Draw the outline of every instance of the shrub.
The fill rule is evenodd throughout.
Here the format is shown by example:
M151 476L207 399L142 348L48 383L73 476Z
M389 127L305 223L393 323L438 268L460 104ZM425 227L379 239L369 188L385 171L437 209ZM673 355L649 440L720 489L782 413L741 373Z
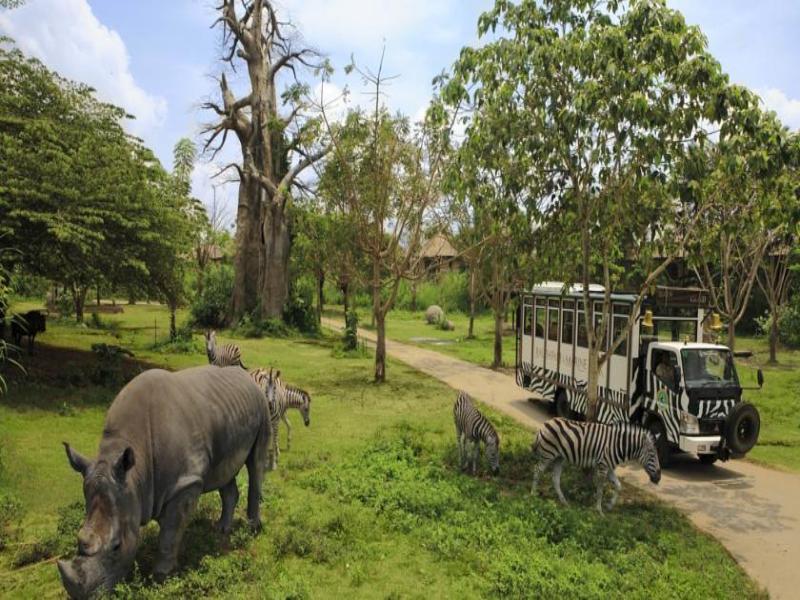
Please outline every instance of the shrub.
M778 322L778 331L779 341L786 346L792 348L800 348L800 294L796 294L792 299L789 304L783 312ZM759 333L766 336L770 335L772 321L772 317L771 313L767 312L762 316L755 319Z
M184 354L205 353L205 346L199 339L195 339L193 330L189 324L185 324L178 328L174 339L169 339L157 343L152 346L153 349L161 353L170 354Z
M314 305L315 283L309 277L302 277L295 280L291 287L289 297L284 308L284 320L286 324L299 330L304 333L316 333L320 330Z
M468 275L463 272L451 271L440 275L436 280L417 282L416 305L416 310L422 310L431 305L441 306L445 311L456 311L467 312L469 308L468 285ZM403 281L400 285L394 307L405 310L412 310L412 297L411 282Z
M133 353L129 350L119 346L102 343L98 343L91 346L92 351L97 357L97 364L90 378L92 382L98 385L103 385L111 387L117 387L122 383L124 378L122 369L124 356L132 357Z
M203 292L197 295L191 305L191 313L193 322L199 326L207 328L220 328L225 325L230 301L233 292L234 276L232 268L227 265L220 265L208 270L205 276Z
M14 527L18 524L22 509L21 503L13 496L4 492L0 492L0 551L4 550L7 545L13 538Z
M249 338L260 338L265 336L274 337L285 337L289 334L289 330L285 323L279 319L262 319L254 315L245 314L240 320L234 329L234 333L239 336Z
M343 338L344 351L351 351L356 349L358 345L358 316L356 310L350 310L345 317L345 328Z

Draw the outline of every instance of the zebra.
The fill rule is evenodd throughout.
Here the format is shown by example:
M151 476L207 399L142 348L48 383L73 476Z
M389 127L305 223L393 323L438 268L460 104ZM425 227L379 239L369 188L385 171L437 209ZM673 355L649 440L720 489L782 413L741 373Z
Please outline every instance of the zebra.
M273 373L273 369L255 369L250 371L250 375L262 390L268 402L273 435L272 468L275 468L280 452L278 444L278 435L279 423L281 419L287 426L287 450L290 450L291 432L291 426L286 414L289 408L297 409L301 413L305 427L310 425L310 415L311 397L306 391L283 382L280 378L280 371Z
M602 514L603 488L607 479L613 486L612 497L606 509L611 511L618 498L621 486L614 469L620 464L632 460L638 461L646 471L652 483L658 484L662 475L654 438L648 430L634 424L624 423L609 425L591 422L580 422L556 417L546 422L538 432L532 446L533 454L539 461L534 468L531 494L535 494L540 476L552 463L553 467L552 477L556 494L563 505L568 505L560 486L560 476L565 461L583 468L595 469L596 508Z
M480 442L485 443L487 460L493 475L497 475L499 471L499 453L500 439L497 432L489 420L484 417L473 405L470 397L465 391L460 391L454 404L454 418L459 454L460 467L463 471L471 465L472 474L475 474L480 450ZM472 444L472 454L468 455L468 444Z
M217 347L216 340L216 334L214 330L210 330L205 333L205 342L209 364L221 367L232 366L239 366L246 369L241 360L241 351L237 344L224 344Z

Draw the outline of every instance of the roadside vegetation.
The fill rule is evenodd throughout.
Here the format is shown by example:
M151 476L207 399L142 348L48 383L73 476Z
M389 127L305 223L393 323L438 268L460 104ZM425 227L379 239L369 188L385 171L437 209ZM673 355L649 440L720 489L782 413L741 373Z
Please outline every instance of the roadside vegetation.
M544 497L529 497L531 434L509 419L488 411L504 437L500 478L470 477L458 473L451 412L454 391L395 362L392 379L379 387L370 381L371 357L334 358L335 338L294 336L281 339L237 339L249 364L280 366L287 380L305 386L313 396L311 428L302 428L295 417L293 450L283 453L278 470L268 476L264 491L265 531L255 538L246 533L242 504L233 536L226 540L211 531L220 505L217 494L205 495L188 532L180 572L160 587L149 580L157 528L149 526L133 577L115 593L120 597L253 596L272 598L353 597L518 597L562 595L579 598L609 596L689 597L701 588L708 597L758 597L763 595L717 542L695 530L681 514L626 486L621 506L603 519L591 511L591 490L579 472L566 473L564 488L574 504L565 510L556 503L548 485ZM68 467L60 442L64 439L90 454L97 446L106 409L118 389L85 381L64 384L59 375L70 366L87 369L99 359L88 350L96 343L122 343L139 359L174 368L206 363L202 346L183 353L162 353L153 348L152 323L168 322L168 310L160 305L136 305L106 319L117 324L103 330L54 321L43 336L27 377L15 376L0 407L0 430L3 545L0 555L0 594L18 597L50 597L61 592L53 557L73 550L75 532L83 511L80 479ZM424 585L409 588L409 576Z

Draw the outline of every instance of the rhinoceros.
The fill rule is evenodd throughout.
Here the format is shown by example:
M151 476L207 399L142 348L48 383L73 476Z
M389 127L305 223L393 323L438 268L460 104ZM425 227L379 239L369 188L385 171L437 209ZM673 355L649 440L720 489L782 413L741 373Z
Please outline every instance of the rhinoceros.
M203 493L218 489L222 500L222 511L218 526L223 533L229 532L239 495L236 480L237 473L246 465L249 478L247 514L251 527L260 528L260 494L272 432L266 398L244 369L234 367L203 366L175 372L153 369L138 375L121 390L108 410L97 457L90 461L64 443L70 466L82 475L86 509L85 521L78 534L78 556L69 561L58 561L58 567L65 589L73 597L84 598L101 589L111 590L131 569L137 550L140 527L155 519L160 524L158 556L153 575L161 580L175 568L182 536L199 497Z

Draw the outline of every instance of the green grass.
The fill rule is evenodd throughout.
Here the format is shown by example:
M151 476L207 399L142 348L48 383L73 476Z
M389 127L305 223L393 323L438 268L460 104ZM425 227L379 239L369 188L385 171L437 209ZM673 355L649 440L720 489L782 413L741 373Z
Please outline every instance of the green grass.
M754 353L751 359L736 359L742 386L756 386L756 368L762 368L765 381L762 390L746 390L743 396L758 408L761 418L761 430L758 444L748 455L749 459L773 466L778 466L791 470L800 471L800 351L781 349L778 354L778 365L773 366L767 364L769 356L768 340L764 338L740 337L737 341L736 350L750 350Z
M761 431L758 445L747 455L749 460L794 471L800 471L800 351L781 348L778 354L778 366L768 365L769 351L766 337L737 337L737 350L751 350L755 354L749 359L737 359L740 378L744 387L756 387L756 369L761 367L766 380L762 390L746 390L743 397L758 407L761 417ZM491 315L480 315L475 322L476 339L472 340L465 339L469 319L461 313L452 313L447 315L456 325L455 331L444 331L424 323L424 313L394 310L387 317L387 334L389 338L427 348L484 366L491 365L493 353L493 321ZM505 366L514 367L514 336L505 336L503 342L503 358ZM359 308L360 325L369 330L369 311ZM328 317L342 319L341 308L334 307L325 312ZM442 345L430 342L414 341L420 337L452 342Z
M529 496L531 434L506 417L489 411L503 438L500 478L470 477L458 472L451 413L453 390L394 361L386 385L371 384L371 358L334 358L332 339L289 339L238 340L248 365L278 365L288 381L303 385L313 396L312 426L304 429L295 415L292 451L282 453L279 469L266 477L263 505L264 533L252 538L244 523L244 500L240 501L234 535L225 540L211 530L220 506L216 493L204 496L186 536L179 573L160 587L149 580L155 549L156 526L147 527L133 579L117 591L121 597L410 598L449 597L690 598L764 597L717 542L695 530L678 512L627 486L621 504L603 519L591 509L591 490L580 473L567 472L562 484L573 505L564 509L554 501L549 483L543 486L544 497ZM29 549L71 547L82 498L80 479L68 466L60 441L67 440L88 455L96 448L113 390L94 386L65 386L16 380L0 403L0 492L14 496L23 509L10 543L0 554L0 596L27 598L63 597L56 570L45 551L39 557ZM119 326L119 336L52 322L43 341L87 349L93 341L123 341L141 358L175 367L206 362L202 349L189 354L161 354L150 349L152 331L145 328L153 316L166 320L158 306L127 307ZM17 569L12 565L26 553L41 561ZM246 475L240 475L240 488L246 486Z
M454 331L444 331L433 325L428 325L424 318L424 311L413 312L402 310L392 310L386 320L387 336L391 339L430 349L487 367L491 365L493 360L494 320L490 314L481 314L476 316L474 326L474 338L467 339L469 317L461 312L448 312L446 317L454 323L455 327ZM503 366L514 367L515 359L515 339L513 335L504 335L503 340ZM360 327L372 331L370 313L368 309L358 308ZM343 322L343 310L339 307L331 307L325 310L325 315Z

